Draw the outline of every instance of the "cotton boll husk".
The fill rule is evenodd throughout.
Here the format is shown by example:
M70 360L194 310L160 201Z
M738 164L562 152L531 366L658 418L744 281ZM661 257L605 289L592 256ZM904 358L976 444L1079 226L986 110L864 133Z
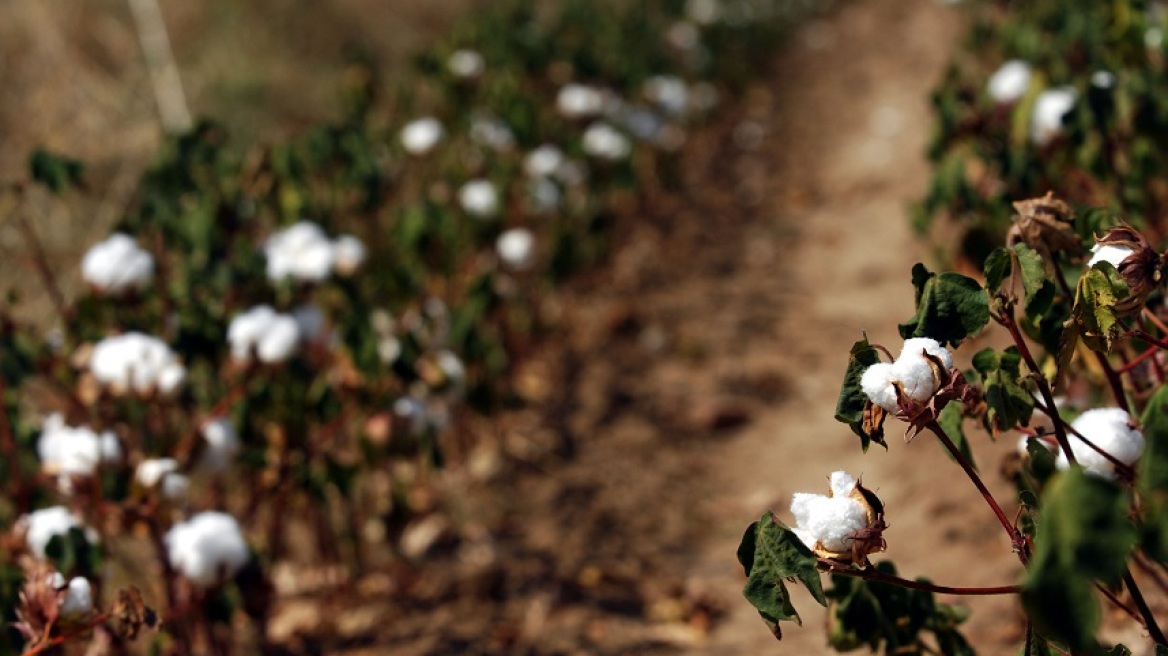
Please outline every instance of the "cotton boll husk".
M1131 416L1121 408L1099 408L1086 411L1072 422L1071 427L1123 464L1132 465L1140 458L1145 446L1145 439L1141 431L1130 428ZM1115 478L1115 465L1074 435L1067 436L1076 461L1089 473L1106 478ZM1061 452L1056 460L1056 467L1064 470L1070 467L1069 459Z
M1088 267L1093 267L1097 264L1104 261L1111 263L1114 267L1118 268L1123 261L1136 252L1134 248L1128 246L1104 244L1096 244L1092 249L1093 255L1088 263Z
M868 367L861 376L861 389L874 404L891 412L897 409L897 397L893 382L897 380L892 363L881 362Z

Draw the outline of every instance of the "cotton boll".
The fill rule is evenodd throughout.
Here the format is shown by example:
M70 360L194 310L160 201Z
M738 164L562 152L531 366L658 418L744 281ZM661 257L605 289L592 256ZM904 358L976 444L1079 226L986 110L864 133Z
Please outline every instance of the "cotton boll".
M300 329L296 320L293 316L277 313L269 306L261 305L233 318L229 325L227 337L233 358L242 361L248 361L254 356L261 361L270 364L284 362L294 354L300 339Z
M508 125L496 118L487 116L477 116L472 119L469 131L470 138L477 143L488 147L496 151L505 152L509 151L515 146L515 136Z
M121 456L121 448L116 436L111 432L107 431L100 434L87 427L71 427L66 425L61 414L54 414L46 419L37 443L37 452L43 468L46 472L63 475L92 475L100 463L117 461Z
M114 233L105 240L91 247L83 258L81 267L84 280L102 292L115 295L142 288L152 281L154 273L154 259L148 252L140 248L130 236L122 233Z
M631 144L626 136L607 123L599 122L588 127L582 138L582 147L585 153L598 158L613 161L619 160L627 157L631 151Z
M509 267L516 270L526 270L534 263L535 249L535 236L530 230L523 228L513 228L502 232L496 242L496 250L501 261Z
M564 155L561 149L551 144L543 144L528 153L525 157L523 163L523 170L528 177L539 179L553 175L564 161Z
M790 508L799 528L806 532L805 544L813 550L817 541L826 550L834 552L845 552L851 549L852 543L850 535L867 527L868 523L866 509L857 501L849 497L829 497L813 494L795 493Z
M1005 62L989 79L987 85L987 92L994 101L1001 103L1012 103L1022 98L1025 94L1029 87L1031 76L1031 67L1027 62L1015 59Z
M490 218L497 214L499 207L498 191L489 180L477 179L466 183L458 190L458 201L463 210L472 216L478 218Z
M722 12L722 8L718 0L687 0L685 7L685 12L688 18L698 25L707 26L716 22L721 18Z
M444 137L445 131L441 123L433 117L424 117L410 122L403 127L400 134L401 143L407 152L413 155L424 155L430 152Z
M156 486L163 477L167 475L178 471L178 462L172 458L158 458L156 459L148 459L141 462L136 470L135 479L144 487L150 488Z
M1145 446L1145 439L1142 432L1131 427L1132 417L1121 408L1100 408L1086 411L1072 422L1071 427L1084 437L1125 465L1132 465L1138 460ZM1110 479L1115 477L1115 465L1072 433L1068 439L1077 462L1087 473ZM1071 466L1065 453L1060 453L1056 461L1056 466L1063 471Z
M892 363L881 362L869 366L861 376L861 389L872 403L888 411L893 412L897 409L897 395L893 384L897 379Z
M447 67L450 72L457 77L464 78L473 78L479 76L485 70L485 60L479 52L468 49L459 49L450 55L447 61Z
M349 276L356 272L365 262L367 255L366 247L360 239L352 235L340 235L333 243L333 252L334 268L337 274L343 276Z
M67 620L75 620L84 618L94 611L94 605L91 586L88 580L82 577L74 577L65 585L61 576L61 583L55 586L59 589L64 588L65 594L58 607L61 618Z
M1062 132L1062 122L1065 115L1071 111L1077 99L1077 94L1073 87L1061 87L1042 91L1035 101L1030 126L1030 137L1032 142L1040 146L1045 145Z
M685 111L689 103L689 88L685 81L676 76L668 75L659 75L648 78L643 86L643 92L646 98L657 105L663 111L672 116L679 116Z
M597 116L604 110L605 102L605 96L601 91L593 87L577 83L569 83L562 87L558 93L556 103L558 111L564 116L571 119Z
M301 339L309 343L315 343L323 341L326 337L326 328L327 322L324 312L317 304L303 304L293 309L291 315L296 321Z
M234 577L250 559L249 550L237 520L230 515L222 512L209 511L196 514L186 521L173 526L164 538L170 563L175 570L201 587L212 587Z
M80 520L67 508L63 506L56 506L34 511L21 518L20 523L25 531L25 538L29 551L38 557L42 558L46 557L45 550L53 537L60 535L67 535L72 528L85 528ZM86 530L87 537L91 531Z
M178 360L177 356L162 340L140 333L130 332L104 339L94 345L89 364L90 371L98 382L109 387L116 393L134 392L143 395L158 392L172 395L185 381L185 369Z
M318 282L328 278L334 267L334 251L333 244L318 224L307 221L301 221L271 235L264 245L264 251L267 262L267 274L269 279L276 282L289 278L299 281Z
M222 474L230 467L241 448L239 437L233 425L228 419L220 417L210 420L203 424L201 431L204 441L204 448L199 465L201 469L212 474Z
M267 363L279 363L288 360L295 352L300 339L300 331L296 319L288 315L281 314L274 317L262 339L257 343L256 352L259 361Z
M951 353L937 341L930 338L910 338L905 341L900 354L898 360L909 358L924 358L923 354L927 354L940 360L943 369L948 370L954 366Z
M1105 261L1111 263L1114 267L1118 268L1123 261L1136 252L1134 248L1128 246L1096 244L1092 249L1093 255L1088 263L1088 267L1093 267L1097 264Z

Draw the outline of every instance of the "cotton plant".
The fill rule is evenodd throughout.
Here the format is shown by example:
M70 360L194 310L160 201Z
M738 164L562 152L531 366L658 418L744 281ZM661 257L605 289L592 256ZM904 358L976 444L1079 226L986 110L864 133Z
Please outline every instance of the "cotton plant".
M149 252L141 248L131 236L123 233L114 233L88 250L82 259L81 270L84 281L103 294L114 296L144 289L153 281L155 270L154 258Z

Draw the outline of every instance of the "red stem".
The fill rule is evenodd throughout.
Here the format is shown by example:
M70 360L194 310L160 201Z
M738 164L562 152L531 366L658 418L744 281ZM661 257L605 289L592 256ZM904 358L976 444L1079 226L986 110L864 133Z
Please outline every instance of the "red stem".
M837 564L833 561L820 558L820 564L826 566L831 574L836 574L904 587L933 593L968 596L987 596L1013 594L1017 594L1022 590L1020 585L1011 585L992 587L956 587L937 585L917 580L911 580L884 573L875 569L862 570L842 568L837 568Z

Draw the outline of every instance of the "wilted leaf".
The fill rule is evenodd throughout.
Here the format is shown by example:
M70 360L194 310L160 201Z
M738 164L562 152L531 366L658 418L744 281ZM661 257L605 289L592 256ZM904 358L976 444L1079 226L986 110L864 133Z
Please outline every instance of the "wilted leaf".
M743 594L757 610L777 638L781 638L780 621L792 621L802 624L799 616L790 601L787 589L784 583L784 579L799 579L821 605L826 603L815 556L790 529L776 519L769 511L748 528L738 549L738 558L748 578Z
M917 263L912 270L913 283L916 290L916 312L910 320L899 325L899 331L902 338L928 337L944 344L955 346L966 338L979 332L989 321L988 295L975 280L953 272L938 274L930 272L923 264Z
M869 400L863 391L860 383L862 375L867 368L881 361L878 351L865 339L855 343L851 348L848 364L836 407L835 417L838 421L848 424L854 433L861 438L862 449L866 452L873 440L885 447L882 436L874 436L871 430L864 430L864 409Z

